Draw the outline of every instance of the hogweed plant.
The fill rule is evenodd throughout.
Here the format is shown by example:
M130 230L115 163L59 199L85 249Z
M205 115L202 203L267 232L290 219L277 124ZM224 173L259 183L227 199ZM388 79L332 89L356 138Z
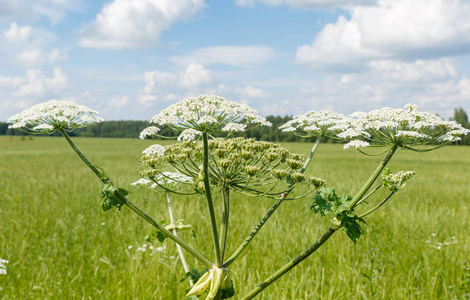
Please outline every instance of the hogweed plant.
M156 221L126 198L128 192L116 186L102 169L88 160L67 134L71 130L95 124L102 121L95 111L68 101L53 100L36 105L9 119L11 128L20 128L29 132L44 133L60 132L77 154L103 183L102 206L104 212L114 207L119 211L125 205L155 228L151 234L162 241L168 238L176 243L182 265L191 286L187 293L187 298L223 299L232 297L235 293L234 285L230 277L229 266L235 262L282 203L305 197L316 190L311 207L312 212L331 218L330 225L322 235L307 248L245 295L243 299L253 298L321 247L333 234L342 229L355 244L364 231L360 224L365 223L365 218L387 203L396 193L405 188L408 182L416 173L412 171L400 171L394 174L386 167L398 149L418 152L431 151L458 140L460 136L470 132L456 123L445 121L432 114L418 111L417 105L408 105L403 109L384 108L366 113L360 112L347 116L329 111L312 111L298 116L280 127L283 131L302 136L317 137L307 158L294 153L276 144L244 138L229 138L230 133L244 131L255 125L271 126L265 118L260 116L249 106L226 100L220 97L203 95L193 98L188 98L165 109L151 119L154 124L141 132L140 139L159 134L162 125L181 131L176 143L165 146L155 144L144 150L140 162L142 166L141 179L132 184L146 187L153 191L160 191L166 198L170 220L168 224ZM324 138L348 141L343 148L354 148L367 155L384 155L382 160L362 186L354 195L340 195L322 179L304 175L316 151ZM178 236L179 231L192 228L181 220L175 220L171 198L172 193L205 200L210 223L214 258L210 260ZM226 255L232 193L239 193L246 197L261 197L274 200L273 205L231 255ZM204 266L206 270L191 269L184 255L191 255ZM226 138L213 138L214 133L227 132ZM214 201L221 201L221 211L216 211ZM380 198L378 190L385 190L386 197ZM374 147L381 147L381 151L369 151ZM297 186L305 186L300 193ZM217 225L217 214L222 222Z

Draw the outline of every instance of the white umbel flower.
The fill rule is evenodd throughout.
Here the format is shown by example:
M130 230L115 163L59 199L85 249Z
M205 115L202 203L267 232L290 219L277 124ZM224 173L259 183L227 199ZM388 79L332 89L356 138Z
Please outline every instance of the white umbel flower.
M440 147L447 143L459 140L459 136L468 134L470 130L463 128L461 125L451 121L445 121L433 114L425 112L419 112L417 105L407 104L404 109L383 108L379 110L373 110L367 113L361 112L356 112L350 115L349 128L338 136L343 137L356 137L361 136L372 144L382 146L396 146L401 148L419 151L424 150L415 148L417 146L430 144L438 146L432 148Z
M146 128L140 133L139 138L140 139L145 139L146 136L150 136L154 135L161 130L157 127L155 126L151 126Z
M291 120L279 127L283 132L292 132L295 134L306 137L311 136L317 136L321 137L328 136L333 137L349 128L347 120L349 119L345 115L329 111L310 111L303 115L294 116L293 120Z
M151 119L151 123L155 123L162 126L166 125L174 129L183 130L183 134L177 139L182 140L187 140L194 139L196 136L205 132L224 131L241 131L245 130L246 124L251 124L272 126L264 117L257 115L255 110L247 105L227 100L218 96L214 96L200 95L202 96L188 98L182 101L172 105L160 112ZM236 123L241 121L245 123Z
M85 106L77 104L73 102L64 100L51 100L46 102L35 105L28 109L27 109L20 113L9 118L7 122L14 123L8 127L11 128L21 128L33 132L52 132L58 129L70 130L70 129L86 127L93 124L98 123L103 121L103 118L94 115L98 112Z
M158 144L154 144L145 149L142 153L148 156L156 156L158 157L163 156L166 150L164 146Z

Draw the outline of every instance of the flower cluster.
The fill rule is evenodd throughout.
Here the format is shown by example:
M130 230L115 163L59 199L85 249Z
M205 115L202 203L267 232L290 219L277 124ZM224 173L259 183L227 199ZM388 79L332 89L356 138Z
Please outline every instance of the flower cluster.
M201 96L188 98L182 101L172 105L153 116L150 122L158 124L162 126L168 126L174 129L183 130L178 140L192 140L203 132L226 131L244 131L248 124L252 124L272 126L265 118L258 115L254 109L246 105L224 99L223 97L202 95ZM155 134L159 129L153 125L152 129L147 128L141 133L140 138Z
M361 112L352 113L349 120L350 128L337 135L342 138L350 138L361 137L367 141L358 140L354 140L344 146L345 148L352 147L356 148L369 146L371 144L382 146L396 146L401 148L419 151L416 146L432 144L440 146L444 145L448 143L460 140L459 136L468 134L470 130L463 128L459 123L448 121L444 121L436 115L425 112L419 112L416 105L407 104L404 109L383 108L379 110L374 110L367 113Z
M296 184L304 181L314 185L319 185L319 178L314 183L310 180L306 180L305 176L297 171L303 166L303 160L301 155L292 153L276 144L241 138L225 139L216 138L209 141L209 164L208 173L210 184L214 186L221 187L256 195L279 196L284 190L275 189L281 180L287 184L287 189L291 188ZM140 175L156 184L161 185L157 180L161 176L170 177L160 168L170 167L182 175L192 178L195 192L203 192L204 188L202 172L203 154L203 142L179 142L165 147L164 155L144 155L141 160L146 168Z
M80 128L104 121L101 117L94 116L98 112L85 106L77 104L73 102L64 100L51 100L46 102L35 105L28 109L27 109L20 113L9 118L7 122L14 123L8 127L11 128L23 128L32 132L52 132L58 129L70 130L76 128Z
M4 275L8 273L7 272L6 264L10 263L8 262L10 261L6 260L0 258L0 275Z
M303 115L294 116L293 120L291 120L279 127L283 132L291 132L297 135L306 137L313 136L323 137L328 136L336 139L336 135L348 129L349 127L347 120L349 119L342 114L336 113L329 111L321 111L310 111Z
M415 176L416 173L413 171L401 171L397 173L393 174L387 168L382 176L383 177L382 184L383 187L388 189L393 192L395 192L402 189L406 186L405 182Z
M163 187L164 190L170 189L174 190L176 189L180 191L184 191L184 186L188 187L188 185L192 186L193 178L179 173L173 172L162 172L155 176L151 177L151 180L147 178L142 178L130 184L133 185L140 186L148 188L152 190L160 191Z

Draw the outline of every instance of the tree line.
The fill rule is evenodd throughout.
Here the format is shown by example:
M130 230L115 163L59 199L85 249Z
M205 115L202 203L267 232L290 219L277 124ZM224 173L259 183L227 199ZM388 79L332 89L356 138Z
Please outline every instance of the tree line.
M148 121L124 121L105 121L92 126L75 130L69 133L71 136L92 137L121 138L137 138L142 130L150 125ZM274 142L313 142L316 138L305 138L294 135L290 133L284 133L278 128L288 121L292 120L292 116L269 116L265 118L272 123L272 127L264 126L254 127L244 132L233 134L233 136L241 136ZM470 129L470 125L467 114L463 108L456 108L452 119L466 128ZM23 131L15 129L8 129L8 123L0 122L0 135L30 135ZM164 136L169 137L176 137L180 133L168 127L164 127L160 133ZM470 145L470 135L462 136L462 140L457 144ZM60 133L56 132L52 135L60 135ZM331 140L329 142L336 142Z

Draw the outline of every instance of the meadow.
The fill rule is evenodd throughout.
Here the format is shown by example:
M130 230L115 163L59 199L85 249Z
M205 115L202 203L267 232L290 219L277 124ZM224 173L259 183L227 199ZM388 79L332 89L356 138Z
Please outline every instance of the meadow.
M6 275L0 275L0 299L183 299L188 283L179 281L184 276L174 243L165 241L163 245L157 240L147 243L144 238L152 228L125 207L118 213L111 211L103 212L100 206L101 183L79 159L63 138L47 137L27 138L0 136L0 257L9 261ZM418 174L388 204L366 219L365 234L355 245L343 232L338 232L310 257L259 295L256 299L470 299L470 146L449 146L429 153L398 151L389 166L392 171L413 170ZM329 219L316 215L309 209L312 202L311 196L284 203L242 255L230 268L238 299L316 240L329 226ZM149 192L130 185L140 177L138 159L142 150L152 144L152 140L84 138L76 138L75 142L91 161L104 169L116 185L131 191L129 199L157 220L168 219L165 195ZM326 144L320 146L307 173L328 180L328 186L335 188L338 194L354 194L369 176L381 158L365 156L352 149L344 150L340 144ZM214 255L205 201L199 197L172 196L175 215L193 226L196 237L182 231L179 235L210 259ZM237 195L233 195L227 254L231 254L273 203L273 200ZM282 144L294 152L308 154L311 145L302 143ZM203 270L202 264L188 257L191 267ZM219 210L220 200L214 204Z

